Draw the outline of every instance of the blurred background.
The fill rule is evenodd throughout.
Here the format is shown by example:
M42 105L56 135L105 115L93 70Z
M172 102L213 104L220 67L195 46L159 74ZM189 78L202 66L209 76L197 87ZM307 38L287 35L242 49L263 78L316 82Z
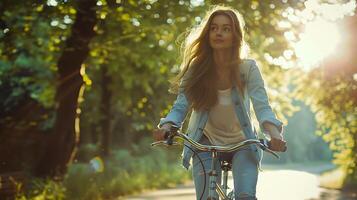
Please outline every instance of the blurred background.
M253 0L249 1L229 0L225 1L181 0L55 0L39 1L1 0L0 8L0 198L37 199L114 199L146 190L173 187L190 181L191 175L180 166L181 147L151 149L151 132L161 118L167 114L175 98L173 94L168 93L169 84L168 80L178 73L180 61L179 50L184 38L184 33L199 23L210 6L218 4L229 5L241 12L246 22L246 39L250 47L249 58L256 59L264 77L271 104L278 117L284 121L285 138L290 146L279 161L266 154L263 163L267 170L283 169L306 170L318 174L319 180L317 187L332 189L342 195L334 199L345 199L342 194L348 194L351 199L357 198L357 106L357 29L356 0Z

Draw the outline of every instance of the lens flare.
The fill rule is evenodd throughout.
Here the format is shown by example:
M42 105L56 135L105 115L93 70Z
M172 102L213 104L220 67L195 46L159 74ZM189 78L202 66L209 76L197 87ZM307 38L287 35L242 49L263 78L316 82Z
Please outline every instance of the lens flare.
M89 163L92 170L93 168L94 172L100 173L104 171L104 163L102 159L98 156L94 157L93 159L91 159Z

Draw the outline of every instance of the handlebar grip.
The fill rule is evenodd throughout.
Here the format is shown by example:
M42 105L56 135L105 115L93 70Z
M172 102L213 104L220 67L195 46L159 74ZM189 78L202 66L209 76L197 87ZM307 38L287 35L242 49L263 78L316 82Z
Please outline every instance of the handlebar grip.
M166 142L168 145L172 145L173 143L173 139L176 133L179 129L180 128L174 125L173 125L170 127L170 131L165 132L165 136Z

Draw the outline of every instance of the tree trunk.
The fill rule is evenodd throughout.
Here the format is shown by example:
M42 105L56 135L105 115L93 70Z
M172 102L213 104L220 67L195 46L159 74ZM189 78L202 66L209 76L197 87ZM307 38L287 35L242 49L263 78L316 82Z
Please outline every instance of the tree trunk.
M102 79L101 82L101 93L102 91L100 108L101 112L101 125L102 135L101 146L102 156L107 157L110 153L111 130L111 102L112 92L111 92L109 87L111 83L111 77L108 73L107 65L103 65L101 68Z
M95 9L96 5L96 0L77 0L77 9L76 18L72 28L71 36L67 39L65 48L58 62L59 83L56 90L56 101L57 105L56 114L56 119L53 132L49 139L47 150L40 163L37 169L37 174L41 176L49 176L53 177L57 176L61 176L66 172L67 164L71 162L74 156L75 151L74 151L79 139L79 116L78 99L83 93L83 82L81 74L81 68L84 61L87 57L89 52L89 42L96 35L93 29L96 23L96 13Z
M90 142L94 144L97 144L98 140L98 134L96 129L97 125L96 123L92 122L90 125L91 128L90 133L91 134L90 137Z

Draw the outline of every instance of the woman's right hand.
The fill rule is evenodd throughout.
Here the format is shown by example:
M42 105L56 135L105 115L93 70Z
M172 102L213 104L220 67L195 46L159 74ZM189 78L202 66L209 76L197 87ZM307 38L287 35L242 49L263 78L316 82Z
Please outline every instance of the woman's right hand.
M162 125L161 128L155 129L153 131L153 136L155 141L161 141L166 139L165 136L166 132L169 132L171 129L171 125L170 123L166 123Z

